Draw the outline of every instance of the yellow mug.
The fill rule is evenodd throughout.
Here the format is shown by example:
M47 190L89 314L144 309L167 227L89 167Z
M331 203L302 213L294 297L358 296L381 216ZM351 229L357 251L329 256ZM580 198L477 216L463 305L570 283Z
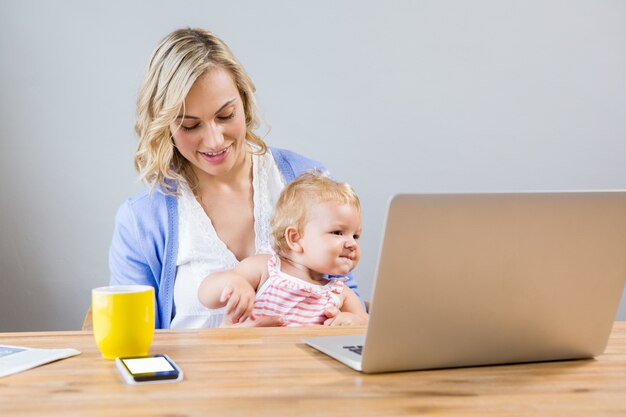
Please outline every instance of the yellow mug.
M92 308L93 330L96 344L104 358L113 360L117 357L140 356L147 355L153 338L155 306L154 287L142 285L125 285L123 286L111 286L92 289Z

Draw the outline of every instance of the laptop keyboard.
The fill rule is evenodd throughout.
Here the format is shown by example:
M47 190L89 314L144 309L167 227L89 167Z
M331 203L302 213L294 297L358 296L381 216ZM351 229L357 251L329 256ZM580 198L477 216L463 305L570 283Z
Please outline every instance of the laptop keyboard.
M348 350L359 355L363 354L362 353L363 347L362 345L350 345L348 346L343 346L343 348Z

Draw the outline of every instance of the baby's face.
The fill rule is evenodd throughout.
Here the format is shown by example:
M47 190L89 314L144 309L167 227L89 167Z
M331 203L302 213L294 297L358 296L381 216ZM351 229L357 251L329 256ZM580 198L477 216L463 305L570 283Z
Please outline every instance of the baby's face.
M310 206L308 220L304 227L302 236L299 242L303 249L303 256L302 263L315 272L332 275L344 275L355 268L360 258L360 246L358 241L361 233L361 212L352 205L333 202L321 202Z

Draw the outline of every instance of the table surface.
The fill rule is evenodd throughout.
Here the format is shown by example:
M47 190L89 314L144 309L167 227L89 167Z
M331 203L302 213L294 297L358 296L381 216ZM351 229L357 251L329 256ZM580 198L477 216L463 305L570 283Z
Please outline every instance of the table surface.
M150 353L166 353L184 370L185 380L179 383L130 386L123 383L113 362L100 357L90 331L66 332L0 333L0 343L33 347L71 347L82 351L80 355L0 379L0 416L133 416L144 415L167 416L307 416L400 416L421 415L444 416L526 415L541 416L626 416L626 322L616 322L605 353L594 359L584 360L365 375L352 370L305 345L301 339L310 336L363 333L365 328L286 328L169 330L156 332Z

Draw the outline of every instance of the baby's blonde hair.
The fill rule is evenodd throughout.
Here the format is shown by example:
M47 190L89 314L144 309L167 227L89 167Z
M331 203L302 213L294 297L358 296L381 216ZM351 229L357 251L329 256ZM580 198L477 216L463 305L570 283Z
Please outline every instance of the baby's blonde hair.
M312 205L323 202L334 202L351 205L360 212L361 208L358 196L349 184L335 181L326 174L319 171L309 171L300 175L283 189L276 205L271 223L274 251L279 255L287 255L288 249L285 238L285 232L288 227L295 227L298 232L302 233L304 227L308 220L309 210Z
M184 101L195 81L208 71L217 67L227 70L234 80L244 107L247 140L257 145L258 154L266 153L267 146L253 131L258 125L258 114L254 96L255 86L243 67L225 43L213 33L203 29L182 28L167 35L154 50L137 99L137 112L135 129L139 139L135 155L134 162L140 178L154 188L159 184L164 192L174 194L179 181L186 180L193 190L197 181L190 164L174 146L170 129L170 125L183 110Z

